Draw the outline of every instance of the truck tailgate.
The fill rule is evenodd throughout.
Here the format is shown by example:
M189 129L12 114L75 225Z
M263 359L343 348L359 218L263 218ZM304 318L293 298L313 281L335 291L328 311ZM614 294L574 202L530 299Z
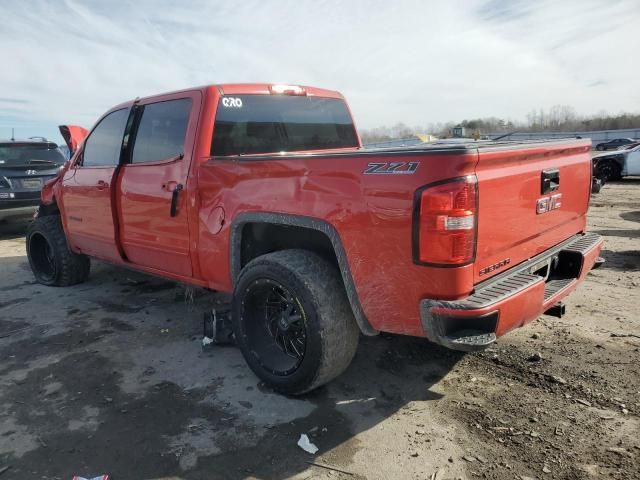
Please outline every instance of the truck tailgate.
M583 140L566 140L539 144L513 145L503 147L493 146L478 149L478 163L476 167L479 197L477 250L474 272L474 283L480 282L536 255L577 233L585 230L591 183L591 142ZM560 182L555 182L556 174Z

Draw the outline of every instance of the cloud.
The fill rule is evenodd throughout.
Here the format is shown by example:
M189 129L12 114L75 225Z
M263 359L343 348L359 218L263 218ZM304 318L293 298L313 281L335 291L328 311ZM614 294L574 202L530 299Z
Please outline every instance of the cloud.
M0 32L0 52L5 66L0 77L0 129L14 124L36 136L35 128L53 131L56 124L69 122L90 126L100 114L115 104L134 97L208 83L265 81L307 84L337 89L347 96L359 126L368 127L402 121L410 125L489 115L520 119L530 110L559 103L573 105L579 112L637 110L640 105L639 68L634 58L640 14L636 0L613 2L609 0L524 1L482 0L443 2L399 1L256 1L236 2L182 1L90 2L33 0L29 2L1 2L0 11L4 26Z
M0 97L0 104L2 103L15 104L27 104L28 102L27 100L18 98L8 98Z

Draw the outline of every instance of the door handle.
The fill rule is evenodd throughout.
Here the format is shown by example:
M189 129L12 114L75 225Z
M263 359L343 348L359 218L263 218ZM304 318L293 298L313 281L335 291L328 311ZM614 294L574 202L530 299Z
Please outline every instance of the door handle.
M183 185L178 183L175 187L172 192L172 197L171 201L170 214L171 217L175 217L177 214L177 204L180 192L183 190Z
M102 180L99 180L96 185L96 188L100 190L103 190L108 188L109 186L110 185L106 182Z

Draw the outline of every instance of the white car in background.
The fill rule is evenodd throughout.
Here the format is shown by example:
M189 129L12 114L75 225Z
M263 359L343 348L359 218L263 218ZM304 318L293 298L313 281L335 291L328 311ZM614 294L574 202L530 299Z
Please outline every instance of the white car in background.
M628 176L640 175L640 142L631 144L609 153L598 155L593 158L594 176L599 179L603 183L610 180L619 180L623 177Z

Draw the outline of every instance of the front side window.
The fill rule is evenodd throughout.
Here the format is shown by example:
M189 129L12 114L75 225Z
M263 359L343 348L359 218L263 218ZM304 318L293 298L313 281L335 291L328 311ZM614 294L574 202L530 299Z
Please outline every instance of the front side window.
M82 166L114 166L118 165L119 161L125 127L128 118L129 110L125 108L111 113L102 119L85 141Z
M159 161L170 159L184 153L184 143L192 104L192 100L188 98L149 104L144 106L135 139L131 161L133 163L143 163Z
M221 156L330 149L358 147L359 146L353 121L343 100L334 98L276 95L232 95L221 97L217 110L211 152L212 156Z

